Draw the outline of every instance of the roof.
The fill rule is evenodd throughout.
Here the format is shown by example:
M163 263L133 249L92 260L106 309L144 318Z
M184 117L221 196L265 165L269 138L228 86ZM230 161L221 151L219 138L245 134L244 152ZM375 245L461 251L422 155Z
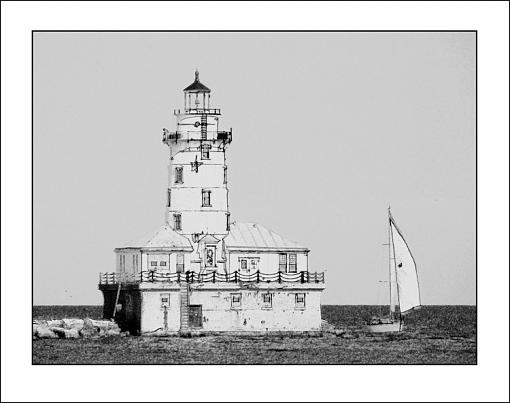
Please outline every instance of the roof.
M304 251L309 251L309 249L294 241L286 239L280 235L256 223L240 223L236 222L231 224L230 232L224 239L226 248L233 250L281 250Z
M173 230L169 225L164 225L164 226L137 240L126 244L118 249L129 248L143 248L164 249L168 249L192 251L193 249L190 242L187 238Z
M198 70L196 70L195 75L195 81L190 85L183 90L185 92L211 92L211 90L200 82L199 78L199 74Z

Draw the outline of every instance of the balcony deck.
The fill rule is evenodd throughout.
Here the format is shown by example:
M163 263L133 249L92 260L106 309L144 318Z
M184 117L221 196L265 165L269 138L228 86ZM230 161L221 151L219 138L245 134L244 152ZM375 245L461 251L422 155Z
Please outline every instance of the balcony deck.
M200 131L188 131L186 132L164 132L162 142L168 142L172 141L176 142L180 140L187 141L218 141L227 142L227 143L232 141L232 131L207 131L207 137L203 138Z
M220 109L214 108L187 108L182 110L180 109L174 109L174 115L188 114L199 115L205 114L210 115L221 115L221 113Z
M158 282L167 283L299 283L303 284L308 283L324 283L324 272L307 272L305 271L294 273L275 272L270 274L258 272L248 274L237 271L227 274L215 272L205 273L188 272L174 273L155 271L143 271L137 274L99 273L99 285L128 284L138 284L147 282L152 283Z

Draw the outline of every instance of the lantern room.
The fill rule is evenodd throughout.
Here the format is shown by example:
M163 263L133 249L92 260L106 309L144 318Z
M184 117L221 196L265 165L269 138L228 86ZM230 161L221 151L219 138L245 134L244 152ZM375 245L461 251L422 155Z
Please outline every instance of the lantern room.
M184 102L185 114L191 110L196 111L209 109L210 98L210 94L211 90L206 86L200 82L199 76L199 72L197 69L195 72L195 81L190 85L184 89Z

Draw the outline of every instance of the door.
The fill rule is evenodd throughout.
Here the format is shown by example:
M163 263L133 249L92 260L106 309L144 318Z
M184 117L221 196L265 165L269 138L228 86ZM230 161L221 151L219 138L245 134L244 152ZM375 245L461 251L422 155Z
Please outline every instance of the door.
M192 327L197 328L202 327L202 306L200 305L190 305L189 308L189 326Z
M177 254L176 267L176 272L179 273L184 272L184 254Z
M240 262L240 272L243 274L249 274L248 264L248 260L246 259L241 259Z
M215 267L216 265L215 252L216 254L216 246L207 246L206 249L206 259L205 266L208 267Z

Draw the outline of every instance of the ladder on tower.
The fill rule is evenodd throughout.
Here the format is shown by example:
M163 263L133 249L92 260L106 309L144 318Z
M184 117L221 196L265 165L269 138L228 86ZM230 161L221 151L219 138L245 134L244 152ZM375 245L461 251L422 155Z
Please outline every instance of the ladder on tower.
M201 117L201 138L202 140L206 140L207 138L207 116L206 114L202 114Z
M180 331L185 331L189 330L189 285L186 281L180 284Z

